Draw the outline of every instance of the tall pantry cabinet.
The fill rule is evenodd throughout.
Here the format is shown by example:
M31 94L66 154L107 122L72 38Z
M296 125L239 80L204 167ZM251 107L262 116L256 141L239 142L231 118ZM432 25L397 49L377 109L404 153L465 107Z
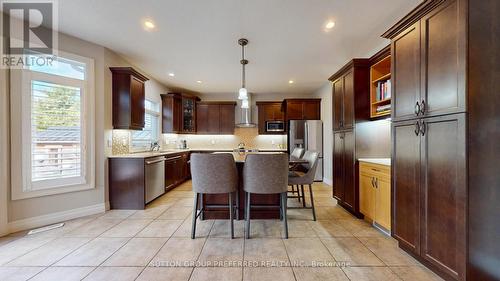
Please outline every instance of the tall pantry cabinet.
M382 36L391 40L393 105L392 112L392 195L393 199L392 234L399 242L400 246L447 280L500 280L500 270L491 263L500 262L500 244L492 237L500 235L500 210L496 207L500 202L500 182L498 170L494 173L490 166L495 164L499 156L500 123L498 115L499 66L498 55L500 30L497 18L500 11L500 1L426 0Z

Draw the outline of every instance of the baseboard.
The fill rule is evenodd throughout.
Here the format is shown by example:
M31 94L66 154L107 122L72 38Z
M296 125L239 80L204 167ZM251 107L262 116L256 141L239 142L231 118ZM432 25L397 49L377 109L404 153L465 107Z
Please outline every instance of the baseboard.
M15 221L9 222L8 227L9 233L11 233L26 230L56 223L78 218L81 217L96 214L105 212L106 208L106 204L104 203L99 204L58 212L40 216L23 219Z
M330 186L333 186L333 180L329 178L324 177L323 179L323 183L324 183Z

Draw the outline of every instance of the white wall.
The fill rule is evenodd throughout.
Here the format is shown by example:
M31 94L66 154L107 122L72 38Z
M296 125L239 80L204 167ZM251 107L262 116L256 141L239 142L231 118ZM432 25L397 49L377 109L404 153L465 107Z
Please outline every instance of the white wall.
M325 82L325 84L315 92L311 95L321 99L321 118L323 122L323 157L324 182L329 185L332 185L333 161L332 157L333 155L333 140L332 117L332 86L330 82Z
M8 187L10 186L9 179L9 157L10 153L9 148L10 141L9 132L9 108L8 89L9 85L8 80L8 72L4 69L0 69L0 142L0 236L8 233Z

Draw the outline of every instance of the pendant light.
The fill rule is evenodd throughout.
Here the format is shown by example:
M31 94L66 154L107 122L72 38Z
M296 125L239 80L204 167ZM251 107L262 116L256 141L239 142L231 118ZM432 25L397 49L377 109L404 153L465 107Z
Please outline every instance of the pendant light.
M247 63L248 65L248 60L245 59L245 54L244 49L247 44L248 44L248 40L244 38L242 38L238 40L238 44L242 47L242 58L240 62L242 66L242 86L239 90L238 100L248 100L248 92L246 88L245 87L245 67Z

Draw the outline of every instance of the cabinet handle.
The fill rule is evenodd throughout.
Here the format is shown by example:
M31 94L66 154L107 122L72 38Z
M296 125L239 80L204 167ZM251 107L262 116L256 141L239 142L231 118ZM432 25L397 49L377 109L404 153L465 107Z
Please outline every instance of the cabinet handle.
M375 188L378 188L378 178L375 178Z
M416 136L418 136L420 132L420 125L418 120L415 124L415 128L414 132Z
M424 115L426 107L426 105L425 100L422 100L421 103L420 108L420 112L423 116Z
M426 132L426 125L424 121L422 121L420 127L420 131L422 136L424 136Z
M371 181L372 187L375 187L374 180L373 176Z
M418 101L417 101L415 105L415 113L418 117L419 116L421 109L421 107Z
M376 172L380 172L380 170L373 168L371 168L371 170Z
M341 119L340 123L340 127L343 127L343 121Z

